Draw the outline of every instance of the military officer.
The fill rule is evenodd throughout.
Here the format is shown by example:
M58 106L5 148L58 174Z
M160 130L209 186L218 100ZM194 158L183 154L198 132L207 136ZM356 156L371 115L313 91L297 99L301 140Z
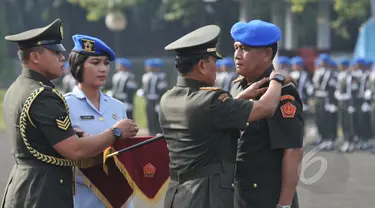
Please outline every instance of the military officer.
M133 119L134 101L134 96L136 91L138 87L136 82L134 73L131 72L132 67L132 63L130 60L123 58L118 58L116 61L116 68L117 72L113 75L112 80L112 89L113 97L123 102L126 108L127 117L130 119Z
M233 192L232 183L237 142L238 130L246 127L246 123L272 115L279 101L282 84L286 83L291 80L287 73L275 72L270 75L271 82L268 89L259 101L249 101L264 92L265 88L257 89L270 79L265 78L240 94L234 99L227 91L214 87L216 75L216 59L222 58L216 49L216 45L220 29L217 25L209 25L198 29L182 37L165 47L166 50L174 50L176 54L176 67L179 73L177 83L172 89L165 93L161 99L159 117L161 127L167 142L170 159L170 180L165 199L164 208L224 208L233 207Z
M296 188L299 179L298 172L298 167L302 158L303 150L302 146L303 142L303 132L302 101L295 86L291 83L282 87L280 102L273 116L269 118L265 118L258 121L252 121L244 130L238 142L234 204L235 208L261 207L264 208L294 208L298 207ZM235 61L238 74L244 77L239 82L242 90L246 90L255 81L268 77L273 73L274 69L272 62L278 50L278 46L277 41L280 39L281 33L280 29L275 25L261 20L253 20L247 23L239 22L233 25L231 32L232 37L235 42Z
M161 96L166 92L167 88L166 76L160 70L163 65L162 59L154 58L153 59L149 59L145 61L145 66L147 73L143 75L142 80L142 87L147 104L146 105L147 120L148 124L149 134L154 135L160 132L160 127L158 119L159 104Z
M5 192L2 204L2 208L44 207L65 208L73 207L73 180L72 167L79 160L97 155L110 145L117 139L125 139L135 136L138 130L135 124L129 120L120 120L110 129L106 130L99 135L86 137L80 140L72 128L67 105L64 98L54 87L50 80L57 78L62 75L65 57L61 53L66 50L61 43L63 31L62 21L58 19L47 26L26 31L18 34L6 36L6 40L18 43L19 49L18 53L23 69L20 75L7 91L4 100L4 108L6 128L12 143L12 151L15 161Z

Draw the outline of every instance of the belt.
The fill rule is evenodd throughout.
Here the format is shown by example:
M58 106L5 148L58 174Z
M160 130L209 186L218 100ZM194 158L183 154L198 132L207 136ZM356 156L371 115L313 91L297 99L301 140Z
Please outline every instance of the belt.
M231 171L234 172L234 164L232 163L222 161L222 162L211 164L203 167L190 170L183 173L178 173L175 171L170 170L170 177L171 179L179 182L182 183L186 181L206 177L217 174Z

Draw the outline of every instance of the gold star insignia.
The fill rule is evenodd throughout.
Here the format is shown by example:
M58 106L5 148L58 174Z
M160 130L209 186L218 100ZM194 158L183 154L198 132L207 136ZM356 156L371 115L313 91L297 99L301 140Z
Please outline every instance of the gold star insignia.
M84 51L92 53L95 53L95 41L84 39L82 39L83 49Z

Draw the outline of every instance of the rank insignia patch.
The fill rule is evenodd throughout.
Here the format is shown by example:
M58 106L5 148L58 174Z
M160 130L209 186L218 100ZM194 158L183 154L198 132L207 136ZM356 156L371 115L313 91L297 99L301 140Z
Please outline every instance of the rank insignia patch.
M154 177L154 176L156 169L151 163L146 164L143 168L144 173L144 177L148 177L150 178Z
M288 102L286 103L280 107L283 118L294 118L296 111L296 106L295 106L290 102Z
M57 118L56 119L56 123L58 128L63 130L65 131L69 128L71 124L69 116L68 115L66 116L61 116Z
M228 93L224 93L222 94L217 98L223 102L226 102L224 101L230 97Z

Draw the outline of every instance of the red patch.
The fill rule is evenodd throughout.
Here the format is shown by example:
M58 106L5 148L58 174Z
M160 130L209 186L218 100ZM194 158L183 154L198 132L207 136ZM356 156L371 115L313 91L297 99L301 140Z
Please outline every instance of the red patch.
M286 103L280 107L283 118L294 118L296 111L296 106L295 106L290 102L288 102Z
M144 177L154 177L154 176L156 169L151 163L146 164L143 168L144 173Z

